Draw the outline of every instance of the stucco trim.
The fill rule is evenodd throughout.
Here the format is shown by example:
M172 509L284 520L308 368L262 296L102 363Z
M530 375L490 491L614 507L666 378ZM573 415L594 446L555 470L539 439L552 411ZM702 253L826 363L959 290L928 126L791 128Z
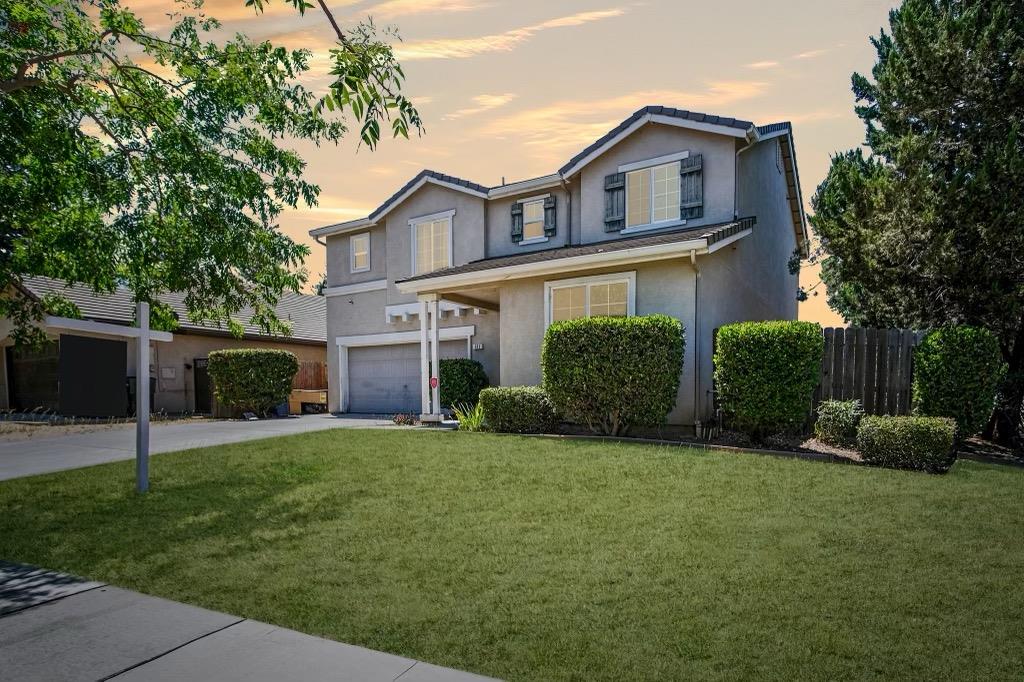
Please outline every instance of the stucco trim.
M328 297L384 290L387 288L387 279L380 279L352 284L328 287L323 290L323 296Z
M649 168L655 166L662 165L689 158L690 154L689 150L684 150L678 152L640 160L623 164L617 167L618 172L627 172Z
M498 186L490 189L488 193L488 198L496 198L514 195L534 190L552 188L560 186L561 182L561 177L558 173Z
M105 335L131 339L139 338L141 331L138 327L131 327L123 325L52 316L46 316L43 321L46 329L74 331ZM169 342L173 340L173 334L165 331L150 330L148 333L151 340L161 342Z
M748 227L748 229L740 231L713 244L707 249L707 253L710 254L715 252L747 236L752 233L752 229Z

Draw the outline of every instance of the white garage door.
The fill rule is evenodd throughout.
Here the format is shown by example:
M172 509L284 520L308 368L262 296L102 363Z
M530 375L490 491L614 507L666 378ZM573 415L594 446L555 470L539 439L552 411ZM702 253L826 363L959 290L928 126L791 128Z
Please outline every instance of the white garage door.
M349 375L349 413L388 414L400 412L421 413L420 368L420 347L418 343L367 347L353 347L348 349ZM439 352L441 358L467 358L467 343L463 340L441 342Z

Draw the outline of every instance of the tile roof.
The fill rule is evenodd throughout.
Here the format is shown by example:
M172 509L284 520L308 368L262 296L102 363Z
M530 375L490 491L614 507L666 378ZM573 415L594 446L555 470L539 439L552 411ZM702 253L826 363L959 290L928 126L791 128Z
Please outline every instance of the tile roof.
M560 247L509 256L495 257L484 259L418 276L407 278L398 282L418 281L472 272L480 272L492 269L535 263L657 245L677 243L703 237L710 245L739 232L753 227L756 223L756 217L751 216L728 222L691 228L677 229L639 237L635 236L577 246Z
M631 126L638 120L649 114L665 116L702 123L731 127L743 130L749 130L754 125L750 121L661 106L645 106L638 110L614 128L573 157L559 169L559 173L564 173L590 154Z
M32 277L24 279L23 286L37 298L49 293L60 294L75 303L85 319L129 325L133 323L135 305L131 292L126 288L120 287L112 293L96 293L88 286L79 284L68 286L64 281L45 277ZM303 295L285 291L281 296L275 310L280 319L290 321L292 325L292 335L287 337L269 335L247 322L252 316L252 309L243 309L234 317L243 322L245 337L284 342L326 343L326 299L322 296ZM178 316L181 332L215 335L228 335L228 329L214 324L196 324L189 321L183 293L168 293L160 296L160 300L169 305Z

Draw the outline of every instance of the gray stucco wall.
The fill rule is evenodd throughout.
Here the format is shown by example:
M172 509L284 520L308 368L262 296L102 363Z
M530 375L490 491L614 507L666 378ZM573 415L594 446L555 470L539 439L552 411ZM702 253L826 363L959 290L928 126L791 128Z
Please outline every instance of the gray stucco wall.
M703 159L704 217L698 220L688 220L687 227L716 223L731 220L734 214L735 194L735 138L721 135L653 123L635 132L586 166L582 172L580 198L582 239L584 243L620 238L619 232L604 232L604 179L608 175L616 172L619 165L688 150L691 155L701 153Z
M348 234L329 236L326 240L327 246L326 250L328 286L337 286L383 279L386 277L386 227L382 224ZM370 233L370 271L350 273L350 237Z
M556 187L529 191L512 196L493 199L487 202L487 257L496 257L542 250L567 244L569 236L568 207L567 195L561 187ZM513 242L511 238L511 205L516 201L549 194L556 198L556 234L545 242L525 245Z
M501 351L500 357L502 385L537 385L541 383L540 353L545 329L544 285L546 281L604 273L636 272L636 315L662 313L681 320L686 331L687 342L677 404L667 420L672 425L693 425L694 365L691 337L694 324L694 272L686 260L672 260L640 264L631 267L569 273L565 275L512 281L502 287L500 325Z

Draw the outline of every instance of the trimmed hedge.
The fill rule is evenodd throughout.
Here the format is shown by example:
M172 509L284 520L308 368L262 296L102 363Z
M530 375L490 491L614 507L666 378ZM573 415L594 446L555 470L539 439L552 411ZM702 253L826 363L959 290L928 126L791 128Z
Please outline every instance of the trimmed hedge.
M484 425L487 430L508 433L541 433L554 431L559 424L553 404L547 394L542 388L533 386L517 386L515 387L494 387L482 389L479 395L479 404L483 412Z
M213 383L214 394L219 401L233 408L263 414L287 400L291 390L292 379L300 367L296 356L289 351L272 349L225 349L208 353L208 371Z
M718 330L714 358L716 387L722 408L732 426L758 440L768 435L798 431L806 422L811 410L814 391L819 381L824 342L821 327L815 323L796 321L769 321L765 322L747 322L725 325Z
M914 358L913 398L915 413L919 415L949 417L956 421L960 437L968 437L982 430L992 413L998 388L1005 370L997 337L986 329L966 326L960 326L934 330L929 333L915 351Z
M825 443L836 446L850 447L855 445L859 423L864 414L863 409L859 400L840 401L834 400L825 400L819 404L814 429L816 438Z
M458 405L476 405L480 391L489 385L488 378L481 363L471 359L460 358L456 359L439 359L440 372L439 379L440 400L441 406L450 407Z
M613 435L625 434L631 426L658 426L675 406L682 368L685 341L683 327L679 320L663 315L633 317L606 317L584 318L552 323L545 334L541 358L543 384L558 412L570 420L585 424L595 432Z
M904 416L869 416L862 418L857 437L857 447L865 463L898 468L927 471L933 473L946 473L956 459L955 444L956 425L952 419L940 417Z

